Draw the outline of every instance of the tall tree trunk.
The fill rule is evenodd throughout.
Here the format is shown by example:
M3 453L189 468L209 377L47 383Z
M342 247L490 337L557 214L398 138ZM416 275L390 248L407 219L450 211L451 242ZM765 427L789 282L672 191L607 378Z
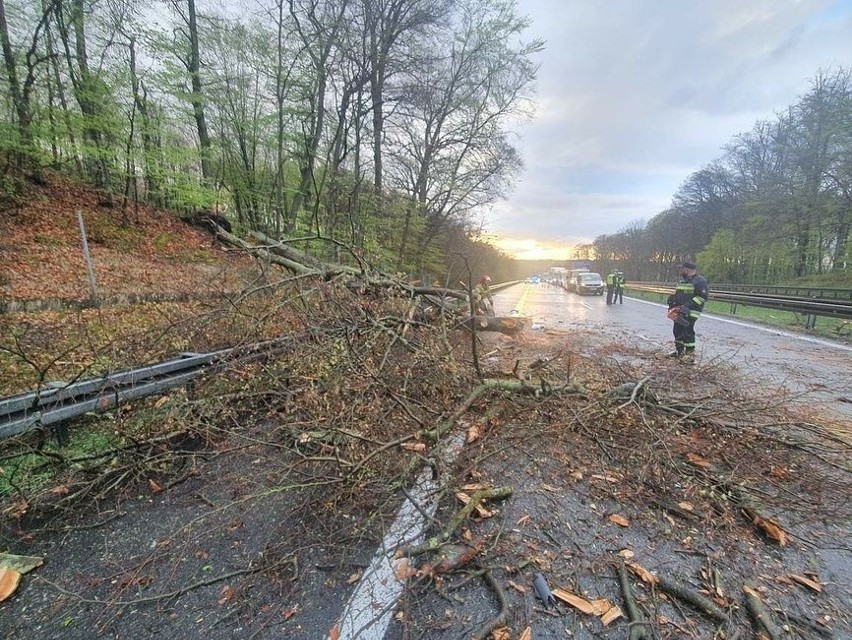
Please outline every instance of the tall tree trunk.
M32 137L30 129L31 115L29 106L24 99L18 79L16 62L9 37L4 0L0 0L0 39L2 43L2 51L8 79L10 95L14 106L18 122L18 129L21 147L21 159L29 155L32 142Z
M189 52L187 67L190 75L192 92L191 101L199 139L201 154L201 164L203 180L208 184L212 183L213 176L211 160L211 142L208 130L204 106L203 89L200 76L200 60L198 30L195 0L187 0L188 4Z
M59 56L54 39L52 30L49 21L46 25L45 39L50 68L56 93L62 112L62 119L64 123L67 137L77 174L82 176L84 172L83 164L74 129L68 104L59 69ZM43 6L46 13L48 11L47 0L43 0ZM54 5L53 9L59 16L59 11Z
M141 121L140 125L143 151L143 162L145 177L145 199L154 204L160 204L160 187L157 172L156 157L152 135L152 124L147 102L147 91L138 76L136 64L136 45L135 38L131 37L129 44L129 69L135 110L139 113Z
M62 19L62 12L57 10L57 16L60 20L60 33L65 50L66 59L76 99L84 119L83 132L84 139L94 149L94 155L85 152L84 159L87 173L96 185L108 191L108 196L111 202L109 169L106 162L99 118L102 111L97 102L105 98L96 87L96 82L89 69L85 28L85 18L83 0L73 0L71 4L70 18L74 32L74 55L72 55L70 37L67 26Z

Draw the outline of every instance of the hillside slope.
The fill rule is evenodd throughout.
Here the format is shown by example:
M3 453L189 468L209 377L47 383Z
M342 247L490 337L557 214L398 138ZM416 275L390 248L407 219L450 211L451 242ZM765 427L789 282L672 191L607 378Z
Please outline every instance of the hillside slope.
M210 234L188 225L173 214L156 210L141 204L136 209L130 202L125 212L120 206L108 207L103 204L105 198L97 191L56 176L48 176L43 186L30 185L17 210L0 213L0 298L7 301L52 298L83 300L90 297L88 282L76 212L82 211L94 267L98 295L104 297L126 294L182 294L232 290L239 288L240 274L253 263L249 258L223 250Z

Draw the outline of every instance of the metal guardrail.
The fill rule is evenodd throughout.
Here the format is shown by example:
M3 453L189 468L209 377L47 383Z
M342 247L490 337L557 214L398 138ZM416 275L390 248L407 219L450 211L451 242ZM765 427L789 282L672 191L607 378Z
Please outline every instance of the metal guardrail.
M713 288L726 292L746 293L772 295L786 297L827 300L852 301L852 289L844 288L804 287L780 285L723 284L712 284Z
M121 403L157 394L172 388L183 386L216 364L225 361L254 359L273 353L276 347L294 340L292 336L239 347L230 348L208 353L185 353L178 357L152 365L118 372L108 375L69 382L52 382L35 391L0 399L0 439L15 436L40 426L56 426L63 422L90 412L104 412L117 406ZM56 430L61 441L64 437L62 430Z
M852 319L852 290L780 287L776 288L785 291L809 291L812 295L808 297L756 291L755 289L777 289L774 287L753 287L749 285L718 285L710 289L709 300L730 302L734 312L737 305L754 306L806 314L806 327L810 329L814 327L817 315L846 319ZM674 285L659 283L628 283L625 288L664 294L673 293ZM732 286L745 290L722 289ZM833 295L817 295L817 293Z
M38 426L51 426L92 411L102 412L115 407L120 403L140 398L185 384L198 375L217 359L227 354L231 349L205 354L184 354L178 358L150 366L119 372L111 375L68 383L53 382L36 391L0 399L0 439L20 434Z

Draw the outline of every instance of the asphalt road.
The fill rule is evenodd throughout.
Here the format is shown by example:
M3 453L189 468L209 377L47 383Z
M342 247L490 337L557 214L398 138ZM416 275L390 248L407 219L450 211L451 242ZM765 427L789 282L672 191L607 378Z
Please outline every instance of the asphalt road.
M723 317L704 314L697 324L697 366L728 365L743 374L743 384L763 385L771 393L786 388L794 401L827 417L852 424L852 347ZM603 296L580 296L550 285L524 283L495 294L495 311L498 316L523 316L532 318L531 331L555 330L591 332L601 337L595 343L619 342L662 355L673 350L671 323L665 316L666 306L625 296L623 304L608 306ZM348 599L337 629L341 640L382 640L396 635L387 629L401 588L387 589L397 568L388 551L396 545L387 542L378 550L371 566ZM422 535L422 524L412 525L403 503L398 521L406 524L402 537Z
M696 325L698 366L722 362L730 364L744 374L747 383L772 389L786 388L799 405L809 407L830 418L852 422L852 347L842 344L725 317L703 314ZM598 333L604 338L666 353L673 350L672 324L665 316L666 309L663 305L625 296L623 304L607 306L604 296L580 296L549 285L524 283L495 295L495 310L498 315L519 315L532 317L532 329L588 330Z

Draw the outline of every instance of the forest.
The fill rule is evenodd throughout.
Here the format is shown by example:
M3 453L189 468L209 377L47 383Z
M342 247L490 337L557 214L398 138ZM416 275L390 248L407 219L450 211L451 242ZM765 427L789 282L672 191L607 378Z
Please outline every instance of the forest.
M342 246L371 262L398 273L445 274L452 262L469 268L488 263L499 278L510 263L496 249L475 239L482 211L504 194L522 166L509 134L511 124L529 117L536 67L532 59L544 43L523 38L527 24L510 0L252 0L221 4L191 0L0 0L4 95L0 129L3 209L10 210L22 188L18 167L37 182L41 170L56 169L99 187L125 221L131 222L139 201L185 214L212 212L232 220L238 229L254 229L305 241L306 248L343 260Z
M614 234L603 235L578 250L578 258L596 257L604 270L618 266L634 280L661 281L676 279L677 265L684 259L697 259L703 272L715 282L765 284L811 281L828 285L849 287L852 277L850 270L850 231L852 227L852 87L848 68L818 72L808 90L797 102L770 120L757 122L751 130L737 135L724 146L722 155L688 177L675 193L670 207L645 222L637 222Z

